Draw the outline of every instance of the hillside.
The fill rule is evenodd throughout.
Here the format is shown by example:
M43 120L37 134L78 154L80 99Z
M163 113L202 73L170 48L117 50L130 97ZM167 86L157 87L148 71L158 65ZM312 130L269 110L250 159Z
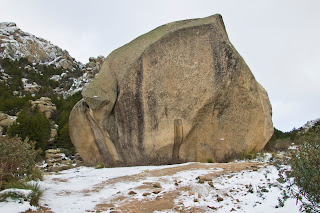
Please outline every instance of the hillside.
M82 65L69 55L68 51L62 49L48 41L31 34L23 31L17 27L15 23L9 22L2 22L0 25L0 58L8 58L12 60L16 60L22 58L26 58L32 63L36 63L50 65L52 64L58 67L62 67L64 69L71 69L77 67L81 67Z
M104 60L103 55L96 58L92 57L87 64L82 64L69 55L68 51L64 50L48 41L27 32L22 31L15 23L9 22L2 22L0 25L0 81L3 82L14 77L17 84L21 84L19 88L14 88L17 92L28 91L35 95L38 90L45 86L49 86L55 94L61 94L66 97L72 95L74 92L82 90L83 86L92 80L94 76L98 73ZM12 71L12 66L16 66L15 72ZM37 78L33 77L38 74Z
M13 136L17 134L24 139L27 137L36 142L36 147L41 147L44 152L46 148L53 147L61 147L73 152L74 150L69 137L68 122L69 114L73 106L82 97L79 93L85 85L91 81L100 70L105 58L102 56L89 58L88 64L83 64L77 61L66 51L46 40L24 31L17 27L16 23L4 22L0 24L0 131L0 135L8 135ZM37 105L41 113L39 114L35 105Z

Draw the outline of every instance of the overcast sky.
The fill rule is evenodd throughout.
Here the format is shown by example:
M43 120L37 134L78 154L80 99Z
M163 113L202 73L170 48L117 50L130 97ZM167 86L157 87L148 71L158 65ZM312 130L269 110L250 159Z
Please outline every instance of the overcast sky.
M258 81L268 92L273 108L273 121L276 128L285 131L300 127L308 121L320 118L320 2L316 0L219 0L112 0L56 0L52 1L38 0L0 0L0 22L15 22L20 29L48 40L69 52L71 56L84 63L88 62L89 57L101 55L106 56L115 49L129 42L138 36L169 22L185 19L206 17L217 13L222 14L230 40L249 66Z

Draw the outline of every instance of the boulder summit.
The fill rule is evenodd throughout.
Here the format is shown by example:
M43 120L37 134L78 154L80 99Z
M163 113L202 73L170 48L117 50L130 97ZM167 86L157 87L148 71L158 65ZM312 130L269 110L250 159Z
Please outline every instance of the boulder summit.
M167 24L159 27L143 35L114 51L108 56L103 64L100 72L93 81L84 88L82 92L83 99L76 104L71 112L69 122L71 139L78 152L87 164L92 165L103 163L108 166L125 165L140 165L166 163L178 161L224 162L237 156L244 152L253 150L258 151L262 149L273 134L272 114L271 105L266 91L257 81L245 62L230 42L221 16L217 14L206 18L180 21Z

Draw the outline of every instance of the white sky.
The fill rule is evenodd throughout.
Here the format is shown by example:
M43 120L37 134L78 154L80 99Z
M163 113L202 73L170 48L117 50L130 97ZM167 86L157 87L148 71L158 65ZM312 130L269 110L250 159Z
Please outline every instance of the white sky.
M0 0L0 22L15 22L20 29L48 40L69 52L71 56L84 63L88 62L88 57L102 55L106 56L112 51L139 36L161 25L174 21L185 19L206 17L218 13L222 14L230 40L245 60L258 81L268 92L273 108L273 118L274 126L284 132L301 126L309 120L320 118L320 56L320 1L314 0L200 0L106 0L28 0Z

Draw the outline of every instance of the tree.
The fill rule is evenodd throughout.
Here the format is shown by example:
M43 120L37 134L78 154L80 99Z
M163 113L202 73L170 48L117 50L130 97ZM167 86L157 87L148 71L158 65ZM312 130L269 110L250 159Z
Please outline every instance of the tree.
M19 115L16 121L8 130L8 134L12 137L16 135L20 136L24 141L28 136L28 138L36 143L35 147L37 148L35 149L41 149L42 151L46 150L49 144L48 142L50 135L50 121L46 118L44 114L37 109L38 110L32 111L22 110Z

